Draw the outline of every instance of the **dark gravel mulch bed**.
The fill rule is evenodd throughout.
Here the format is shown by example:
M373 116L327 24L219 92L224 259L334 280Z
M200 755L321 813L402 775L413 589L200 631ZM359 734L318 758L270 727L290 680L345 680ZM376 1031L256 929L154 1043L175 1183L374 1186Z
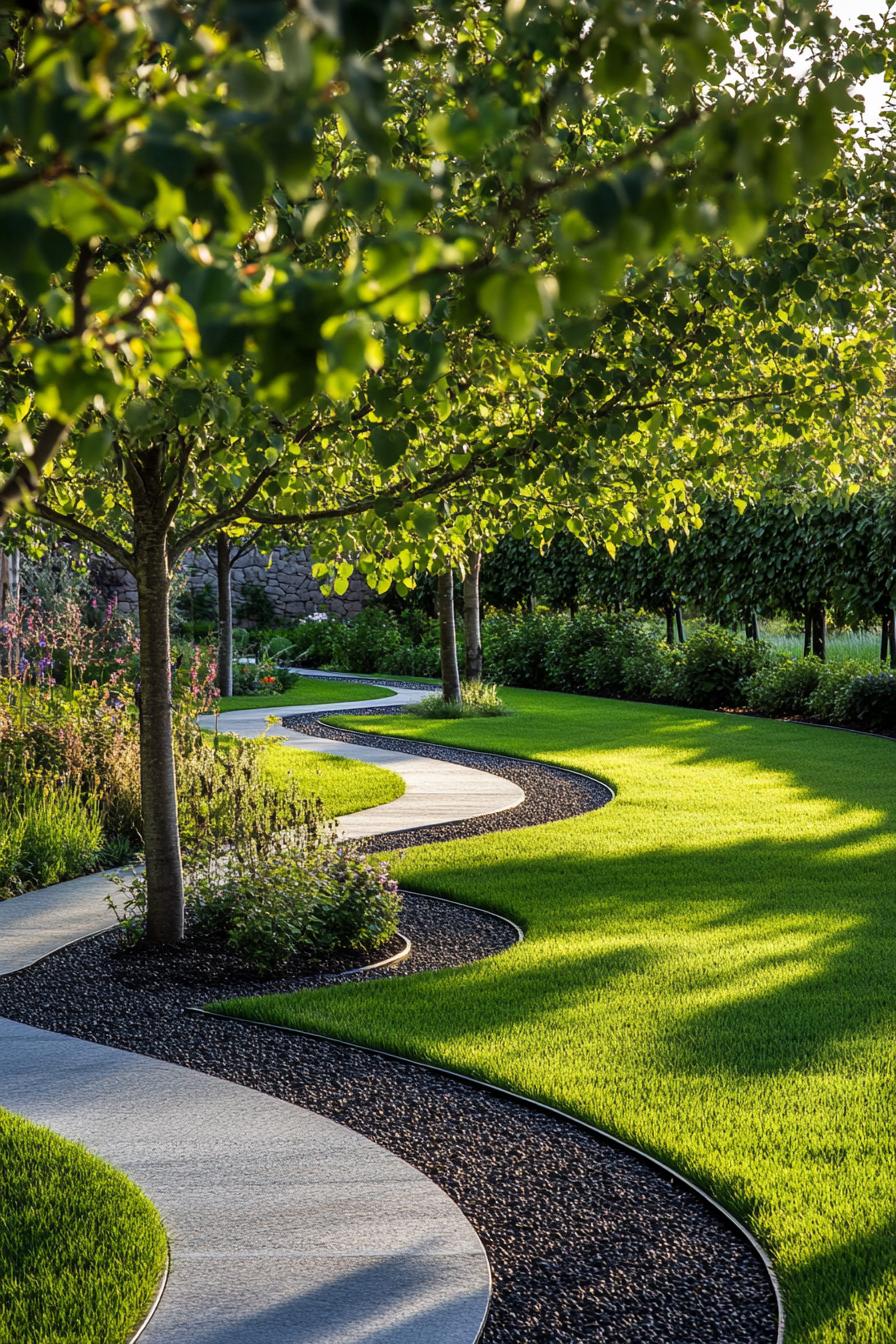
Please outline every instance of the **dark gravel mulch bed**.
M650 1165L565 1120L433 1071L322 1040L202 1017L186 1012L210 999L328 983L328 974L263 981L221 977L221 965L206 983L163 954L129 964L121 955L118 933L108 933L70 946L38 965L0 980L0 1015L196 1068L302 1105L350 1126L412 1163L450 1192L476 1227L489 1253L496 1289L482 1344L771 1344L775 1337L775 1303L764 1267L735 1229L696 1195ZM369 976L393 975L463 963L501 950L516 941L514 928L483 913L423 896L408 895L401 924L414 948L411 958Z
M600 808L612 800L613 792L599 780L551 765L484 752L444 746L385 734L353 731L323 723L319 714L303 714L283 718L283 726L292 731L349 743L405 751L410 755L439 759L485 771L508 779L522 788L525 798L517 807L487 815L438 825L417 827L413 830L370 837L358 845L367 852L401 848L527 827L571 817ZM377 708L341 711L336 707L332 712L361 716L407 713L406 707Z

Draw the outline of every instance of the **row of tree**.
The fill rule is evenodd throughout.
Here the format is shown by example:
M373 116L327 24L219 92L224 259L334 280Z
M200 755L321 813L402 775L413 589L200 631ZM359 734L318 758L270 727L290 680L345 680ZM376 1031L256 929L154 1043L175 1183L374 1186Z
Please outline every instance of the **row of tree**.
M504 609L539 601L574 611L581 605L652 612L665 618L669 643L684 637L682 607L689 606L716 623L742 629L748 637L757 638L757 616L782 616L805 625L805 651L824 658L828 616L841 626L862 627L880 624L882 657L896 658L893 611L896 601L896 486L867 484L843 504L823 498L765 498L739 509L728 500L705 501L701 509L701 524L669 545L621 545L613 559L604 551L589 553L571 537L560 537L541 554L524 540L504 539L485 561L482 580L484 600Z

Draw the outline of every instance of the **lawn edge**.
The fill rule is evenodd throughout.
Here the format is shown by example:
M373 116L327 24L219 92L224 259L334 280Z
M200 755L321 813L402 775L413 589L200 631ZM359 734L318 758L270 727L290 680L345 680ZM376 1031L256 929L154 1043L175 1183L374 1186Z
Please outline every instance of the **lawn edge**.
M423 1069L512 1100L545 1114L549 1114L572 1124L661 1172L696 1195L737 1231L759 1258L771 1285L777 1316L777 1328L774 1344L784 1344L786 1315L781 1287L770 1255L755 1235L735 1214L701 1186L667 1163L624 1139L560 1108L474 1075L402 1054L323 1033L195 1007L184 1010L191 1016L210 1018L321 1041ZM478 909L467 902L453 902L448 897L435 897L444 901ZM495 914L484 906L483 913Z

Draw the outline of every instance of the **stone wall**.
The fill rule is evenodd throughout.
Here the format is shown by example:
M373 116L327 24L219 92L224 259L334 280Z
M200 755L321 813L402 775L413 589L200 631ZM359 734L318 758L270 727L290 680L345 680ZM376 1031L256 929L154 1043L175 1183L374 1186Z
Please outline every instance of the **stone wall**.
M356 614L373 595L365 581L355 574L345 595L325 598L311 572L310 550L293 551L279 546L269 556L252 549L237 559L232 572L233 609L236 624L250 623L239 615L245 588L262 587L272 605L275 619L288 621L295 620L316 611L324 611L336 617L343 618ZM117 596L121 610L136 611L136 593L132 577L104 560L94 570L98 584L108 596ZM216 590L215 566L212 559L202 551L187 553L181 568L188 587L197 595L208 587L214 605Z

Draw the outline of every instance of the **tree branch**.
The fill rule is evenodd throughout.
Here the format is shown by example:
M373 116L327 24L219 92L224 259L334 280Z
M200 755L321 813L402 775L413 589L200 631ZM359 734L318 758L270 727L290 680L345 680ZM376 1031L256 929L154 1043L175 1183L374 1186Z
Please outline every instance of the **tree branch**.
M42 428L35 443L31 454L16 464L0 488L0 530L6 522L11 512L22 500L33 497L39 487L43 472L68 434L69 426L58 419L50 418Z
M37 500L34 505L34 511L37 516L80 540L105 552L128 572L134 575L134 557L126 548L106 535L68 515L57 511L41 500Z

